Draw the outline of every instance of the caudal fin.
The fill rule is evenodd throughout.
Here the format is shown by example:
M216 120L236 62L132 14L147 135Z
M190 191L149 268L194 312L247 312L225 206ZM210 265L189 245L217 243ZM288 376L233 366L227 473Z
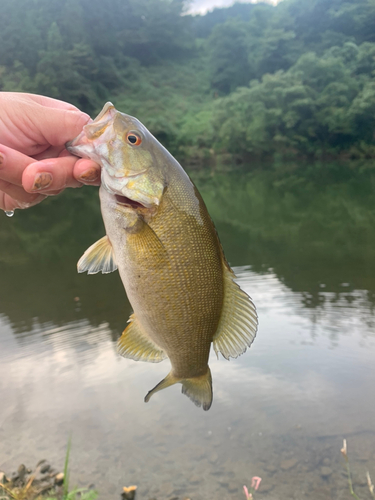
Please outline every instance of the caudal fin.
M182 383L182 393L189 397L194 402L196 406L201 407L201 405L206 412L211 406L213 397L211 372L208 366L207 371L204 375L197 377L183 379L175 377L170 373L146 395L145 402L148 402L153 394L168 387L177 383Z

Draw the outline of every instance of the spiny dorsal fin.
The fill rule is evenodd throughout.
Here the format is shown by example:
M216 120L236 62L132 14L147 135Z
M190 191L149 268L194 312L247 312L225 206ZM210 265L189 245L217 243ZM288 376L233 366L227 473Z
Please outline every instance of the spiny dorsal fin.
M224 300L222 312L217 331L213 340L213 346L216 353L220 352L226 360L230 357L235 358L245 352L247 348L251 345L256 335L258 323L256 309L251 299L233 280L234 275L232 271L223 265L224 271Z
M209 367L207 367L207 372L203 375L196 377L188 378L184 379L175 377L171 372L150 391L147 394L144 400L148 402L153 394L168 387L177 383L182 383L182 393L189 397L193 401L196 406L200 407L202 406L205 411L209 410L211 406L213 397L211 372Z
M106 235L88 248L78 262L77 267L79 274L86 271L90 274L95 274L101 271L104 274L112 272L116 270L117 266L114 259L113 250L111 243Z
M168 356L152 341L142 329L138 323L133 313L129 320L129 324L118 341L117 347L118 353L124 357L138 361L138 360L152 362L160 362Z

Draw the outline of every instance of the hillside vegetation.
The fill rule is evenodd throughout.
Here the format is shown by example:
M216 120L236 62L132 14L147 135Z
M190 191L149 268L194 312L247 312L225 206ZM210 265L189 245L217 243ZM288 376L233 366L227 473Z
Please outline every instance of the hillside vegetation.
M205 159L216 153L229 153L244 157L375 157L375 0L284 0L275 7L267 4L237 4L227 9L217 9L203 16L186 15L187 4L181 0L3 0L0 36L0 90L36 92L69 101L93 115L99 111L106 100L110 100L122 111L136 116L178 157Z

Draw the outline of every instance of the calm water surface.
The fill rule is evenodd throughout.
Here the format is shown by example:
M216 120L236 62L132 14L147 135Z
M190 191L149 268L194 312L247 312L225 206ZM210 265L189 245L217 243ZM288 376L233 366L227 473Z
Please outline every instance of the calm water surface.
M248 352L236 360L210 359L214 388L214 402L210 412L204 412L180 394L180 384L157 394L147 405L142 401L146 393L169 372L168 361L155 365L119 358L114 347L131 311L117 274L90 276L76 274L75 263L86 248L104 234L95 189L73 191L11 218L0 215L0 469L11 473L22 461L31 467L43 457L62 469L68 437L72 435L71 484L84 485L94 483L104 499L118 499L123 485L139 484L138 498L242 499L242 484L250 484L252 475L263 477L259 499L350 499L340 453L343 438L347 439L357 494L367 497L365 474L368 469L375 480L375 171L369 166L336 165L318 166L304 174L292 169L265 173L218 173L210 177L194 176L219 232L226 255L236 272L239 284L251 295L258 309L260 325L256 340Z

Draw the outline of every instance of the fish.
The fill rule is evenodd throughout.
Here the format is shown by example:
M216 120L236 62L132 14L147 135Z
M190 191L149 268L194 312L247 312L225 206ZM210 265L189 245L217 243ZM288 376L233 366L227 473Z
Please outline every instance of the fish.
M101 166L101 184L99 195L106 234L84 252L77 265L78 271L90 274L101 272L105 274L118 270L133 311L128 323L117 344L118 353L126 358L156 363L169 358L171 366L169 374L145 395L145 403L157 392L177 383L182 384L182 392L206 412L211 407L213 396L211 372L208 363L211 345L219 358L219 352L227 360L243 354L252 343L256 335L258 324L256 308L251 298L236 284L234 273L227 262L216 230L200 193L183 168L138 119L117 110L109 101L96 118L85 126L80 134L66 145L69 152L77 156L94 160Z

